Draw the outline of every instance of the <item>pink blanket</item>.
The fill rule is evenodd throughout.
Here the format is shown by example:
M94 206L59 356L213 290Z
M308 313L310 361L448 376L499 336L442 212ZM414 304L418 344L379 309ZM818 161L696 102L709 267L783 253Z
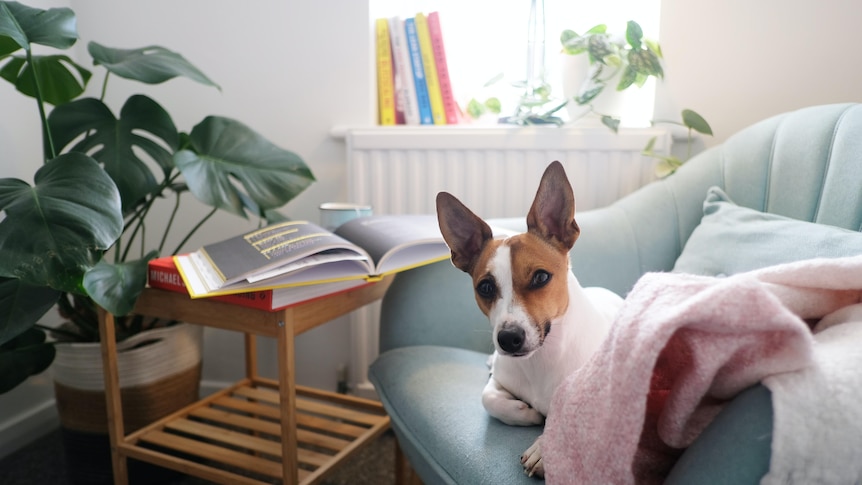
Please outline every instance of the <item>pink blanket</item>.
M724 278L712 278L654 272L643 276L628 296L606 341L591 361L564 381L553 398L542 444L547 483L569 483L660 483L681 453L713 419L727 401L746 388L770 376L795 371L813 364L813 338L808 324L843 307L862 302L862 257L802 261Z

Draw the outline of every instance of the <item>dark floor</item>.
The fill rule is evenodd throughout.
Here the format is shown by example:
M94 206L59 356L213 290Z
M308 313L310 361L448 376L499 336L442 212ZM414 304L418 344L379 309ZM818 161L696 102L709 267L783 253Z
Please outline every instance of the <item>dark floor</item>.
M46 435L0 461L0 485L71 485L67 475L65 454L60 431L58 430ZM323 483L327 485L389 485L395 483L395 440L390 430L374 442L364 448L331 473ZM180 477L165 481L163 485L205 485L211 482L193 477Z

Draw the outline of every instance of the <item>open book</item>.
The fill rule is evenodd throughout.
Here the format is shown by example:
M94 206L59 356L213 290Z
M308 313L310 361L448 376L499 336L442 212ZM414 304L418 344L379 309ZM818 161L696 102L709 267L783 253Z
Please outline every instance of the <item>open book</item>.
M196 251L175 257L175 263L192 298L197 298L267 289L300 286L351 280L377 280L386 275L446 259L450 254L440 232L436 217L432 215L380 215L357 218L345 223L332 232L306 221L292 221L275 224L219 242L206 245Z

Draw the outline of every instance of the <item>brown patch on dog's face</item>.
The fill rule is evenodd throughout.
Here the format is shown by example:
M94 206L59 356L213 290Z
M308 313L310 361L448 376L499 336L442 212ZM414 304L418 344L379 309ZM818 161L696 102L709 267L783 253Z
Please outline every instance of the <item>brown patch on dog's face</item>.
M568 254L562 254L553 246L532 234L528 233L515 238L510 242L511 252L513 290L515 303L524 307L542 342L550 330L550 323L565 313L568 307L568 295L567 278L569 270Z
M492 240L487 243L485 251L480 255L474 267L473 277L474 295L477 303L481 311L488 317L492 307L499 299L501 294L498 284L499 275L491 261L493 256L502 243L502 240Z

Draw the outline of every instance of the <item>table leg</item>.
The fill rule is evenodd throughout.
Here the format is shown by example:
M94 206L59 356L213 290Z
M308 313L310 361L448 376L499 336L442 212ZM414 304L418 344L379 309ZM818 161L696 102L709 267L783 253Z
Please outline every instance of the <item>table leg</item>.
M258 377L257 355L256 348L256 337L254 334L244 333L245 357L246 377L253 381Z
M99 324L102 358L105 386L106 404L110 445L114 480L114 485L128 485L128 479L127 458L120 452L118 447L125 436L124 428L117 356L114 315L102 310L99 314Z
M285 312L285 322L279 322L278 345L278 363L282 442L282 461L284 480L285 485L298 483L297 429L296 404L294 328L292 312Z

